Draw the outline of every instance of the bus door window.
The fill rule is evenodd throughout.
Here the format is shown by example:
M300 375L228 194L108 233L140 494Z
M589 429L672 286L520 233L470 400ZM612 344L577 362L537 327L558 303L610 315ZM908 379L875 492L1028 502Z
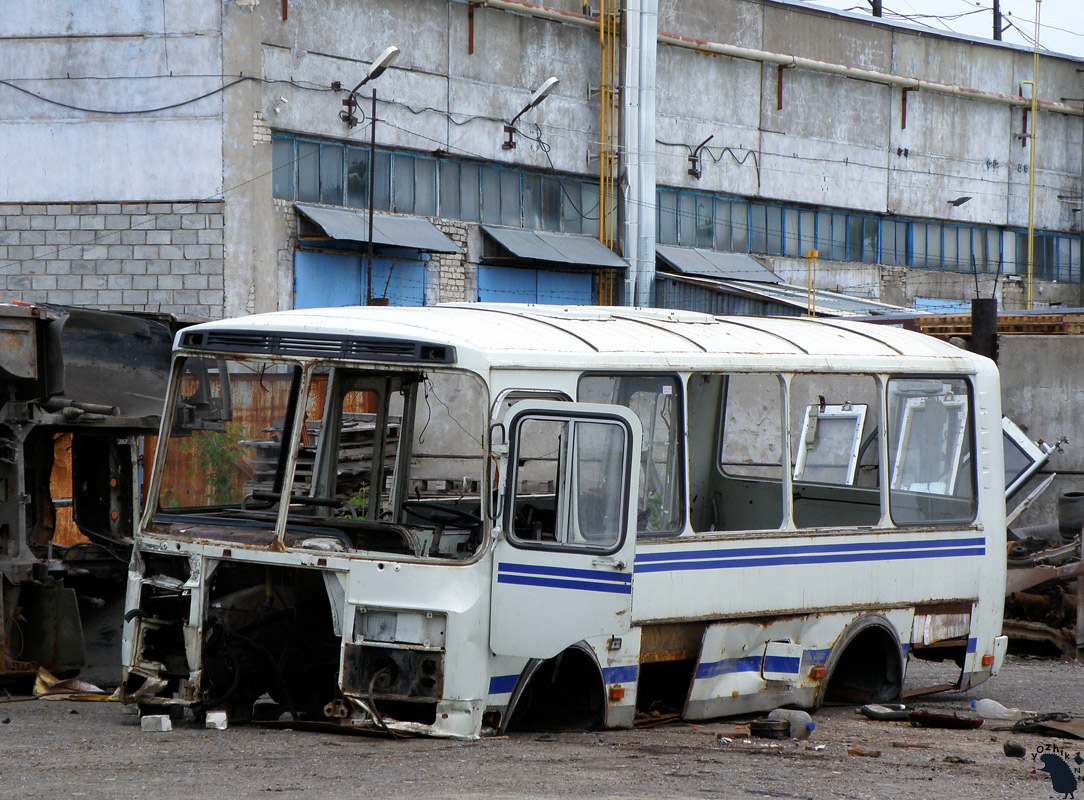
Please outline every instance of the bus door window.
M515 472L512 538L521 542L609 550L621 543L624 529L625 455L626 432L621 425L608 421L584 419L556 419L541 417L527 417L518 423L515 433Z
M609 375L589 374L580 379L577 398L582 402L617 404L628 408L639 418L643 431L642 450L640 458L641 475L637 501L638 534L643 535L660 535L680 533L685 524L683 431L681 385L677 377L670 375Z
M790 418L794 525L799 528L809 528L876 525L881 518L880 505L877 435L880 416L880 394L877 381L873 376L829 374L796 374L790 383Z
M785 406L783 400L783 379L776 374L736 373L727 376L724 400L723 424L720 448L720 470L713 480L712 503L713 530L729 531L779 529L784 521Z
M962 378L891 378L887 384L890 492L890 508L893 522L898 525L911 525L971 521L976 509L973 421L969 384Z

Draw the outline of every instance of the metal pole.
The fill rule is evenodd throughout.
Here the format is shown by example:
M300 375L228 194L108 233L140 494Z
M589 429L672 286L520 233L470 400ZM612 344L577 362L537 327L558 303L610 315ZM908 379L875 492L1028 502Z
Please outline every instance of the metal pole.
M1028 217L1027 266L1027 309L1031 310L1033 306L1034 260L1034 191L1035 153L1037 129L1039 54L1040 19L1041 0L1036 0L1035 31L1033 71L1033 79L1031 83L1032 100L1031 105L1031 119L1029 158Z
M1000 0L993 0L993 39L998 41L1002 40L1002 19L1000 5Z
M374 250L373 239L374 216L375 168L375 139L376 117L376 101L377 95L375 87L372 91L370 121L371 129L369 156L368 215L367 277L366 284L366 305L372 305L373 296L372 290Z

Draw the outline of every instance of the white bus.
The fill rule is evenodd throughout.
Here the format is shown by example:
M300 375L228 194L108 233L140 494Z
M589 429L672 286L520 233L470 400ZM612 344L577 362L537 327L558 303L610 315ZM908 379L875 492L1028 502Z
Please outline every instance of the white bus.
M145 512L131 563L123 640L123 697L144 707L226 709L234 716L471 738L512 728L553 729L632 726L639 715L673 714L693 720L792 706L891 700L900 694L908 664L919 658L958 664L957 688L973 687L997 672L1007 648L1001 630L1005 564L1004 484L999 382L993 362L920 334L848 321L717 317L665 310L464 304L422 308L344 308L283 312L203 324L180 331Z

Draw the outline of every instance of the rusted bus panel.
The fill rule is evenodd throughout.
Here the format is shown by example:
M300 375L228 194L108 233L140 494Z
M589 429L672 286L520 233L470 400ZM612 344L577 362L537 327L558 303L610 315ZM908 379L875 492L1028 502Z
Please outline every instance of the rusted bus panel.
M699 656L703 633L707 623L703 622L691 622L689 623L675 623L643 626L641 637L640 663L656 663L694 659Z

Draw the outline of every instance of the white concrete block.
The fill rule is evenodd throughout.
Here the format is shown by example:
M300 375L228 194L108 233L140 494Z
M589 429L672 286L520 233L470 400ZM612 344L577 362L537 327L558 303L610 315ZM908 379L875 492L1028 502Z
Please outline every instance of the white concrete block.
M161 732L172 731L172 723L169 715L146 715L141 718L141 727L142 731Z
M210 711L206 713L205 723L205 727L209 729L220 730L226 730L228 725L227 715L225 711Z

